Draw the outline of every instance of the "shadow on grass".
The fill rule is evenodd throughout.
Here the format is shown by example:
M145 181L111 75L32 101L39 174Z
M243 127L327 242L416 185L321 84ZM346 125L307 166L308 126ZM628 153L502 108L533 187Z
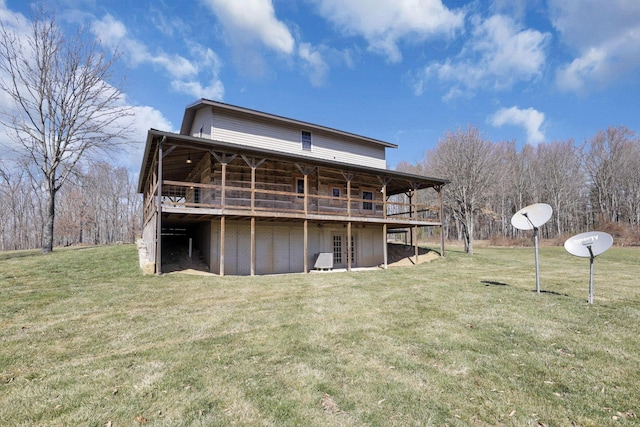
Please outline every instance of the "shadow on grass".
M484 286L510 286L509 284L495 281L483 280L480 282L486 285Z
M559 296L569 297L569 295L565 293L556 292L556 291L541 290L540 293L542 293ZM537 292L534 290L532 290L532 292Z
M18 258L23 258L42 255L41 250L26 250L22 251L16 251L0 252L0 261Z
M512 286L510 285L502 282L487 280L482 280L480 283L484 284L486 286ZM566 293L562 293L554 291L545 290L541 290L540 293L559 296L568 297L570 296ZM532 292L537 292L535 289L530 291Z
M27 250L6 251L4 252L0 251L0 261L18 258L37 257L44 257L51 254L43 254L42 249L29 249ZM98 247L101 245L94 245L89 244L85 245L65 246L60 246L54 247L52 252L71 251L79 251L89 249L93 249Z

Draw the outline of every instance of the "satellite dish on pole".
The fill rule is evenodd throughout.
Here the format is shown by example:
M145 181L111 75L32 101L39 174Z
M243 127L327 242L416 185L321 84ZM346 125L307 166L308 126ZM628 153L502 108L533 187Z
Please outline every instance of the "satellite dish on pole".
M536 203L538 204L533 204L521 209L513 215L511 222L514 227L521 230L533 230L545 224L552 216L552 209L550 205L543 203Z
M550 205L543 203L536 203L521 209L513 215L511 222L514 227L521 230L534 230L535 261L536 267L536 289L539 294L540 290L539 264L538 255L538 228L547 222L552 217L552 209Z
M565 241L564 246L567 251L574 256L590 258L590 273L589 296L589 304L593 303L594 289L593 279L594 275L594 258L608 250L613 243L613 237L607 233L595 231L578 234L570 238Z

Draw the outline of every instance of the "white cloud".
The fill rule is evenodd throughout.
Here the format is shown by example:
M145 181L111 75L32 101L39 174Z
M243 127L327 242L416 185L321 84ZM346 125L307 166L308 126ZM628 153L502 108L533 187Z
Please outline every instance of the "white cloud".
M525 129L527 136L527 143L535 145L544 141L545 136L541 129L545 118L544 113L538 111L532 108L522 109L515 107L501 109L495 112L489 119L490 124L496 127L500 127L507 125L519 126Z
M323 83L328 72L328 65L324 59L319 49L314 47L308 43L301 43L299 46L299 56L305 63L305 67L309 73L311 83L315 86L321 86Z
M188 51L193 59L193 61L180 54L169 54L161 50L154 54L142 43L130 35L125 25L112 16L108 14L103 18L94 20L91 24L90 29L104 46L115 51L121 51L131 66L136 67L146 63L161 67L167 74L172 79L170 85L175 91L200 98L222 99L224 94L224 86L219 77L221 62L216 54L211 49L195 44L189 46ZM207 85L202 85L201 80L210 81Z
M258 41L273 50L288 55L294 53L295 43L294 39L286 25L277 19L271 0L201 0L219 19L220 23L224 27L234 43L240 45L251 44Z
M330 68L325 53L333 58L342 57L342 61L348 63L350 59L348 53L340 54L335 50L322 45L317 46L304 42L297 42L287 25L277 18L272 0L200 0L217 16L219 24L223 27L226 40L234 51L234 60L242 73L261 78L269 67L265 63L263 46L290 61L289 66L300 60L301 67L307 75L312 85L317 86L324 84Z
M129 138L125 141L118 141L121 149L111 154L111 161L118 166L123 166L133 171L138 171L144 147L143 143L146 139L147 132L150 127L165 130L172 130L172 124L163 116L161 112L152 107L146 106L131 106L124 93L119 98L119 105L129 107L134 116L122 116L113 124L115 129L121 129L125 127L129 129ZM27 39L31 31L30 22L21 14L13 12L5 7L4 2L0 0L0 22L10 31L14 31L19 38L18 42L23 46L28 46ZM105 39L115 42L111 47L119 46L118 42L128 42L126 28L110 17L101 22L96 22L95 30L104 36L110 35L113 39ZM0 95L0 110L11 114L12 109L16 107L12 100L3 92ZM21 151L15 144L8 140L2 141L5 146ZM8 129L0 127L0 133L6 135ZM133 43L129 46L140 48L141 44ZM101 82L105 87L110 86L108 82ZM133 49L139 52L141 49Z
M503 15L494 15L484 20L476 15L471 21L472 33L460 52L455 58L429 64L419 73L414 83L414 92L419 95L423 92L428 81L435 78L441 82L451 84L455 90L447 93L462 93L461 87L472 89L482 88L507 89L518 81L524 81L539 78L546 61L546 50L550 34L531 29L524 29L511 18Z
M640 69L640 2L619 0L604 2L597 0L549 0L551 22L560 34L562 42L576 53L575 58L559 67L556 77L556 83L563 89L579 92L583 92L593 88L603 87L631 72Z
M361 36L367 40L370 50L385 55L390 62L398 62L403 58L398 44L402 41L423 41L427 38L437 36L452 37L457 31L462 29L464 21L464 12L460 10L453 11L444 6L441 0L399 0L391 1L369 0L314 0L318 5L320 14L347 34Z
M178 132L180 131L173 129L172 123L165 118L161 112L152 107L146 106L135 106L131 107L132 116L123 118L115 125L128 126L130 131L130 136L129 141L134 141L134 143L127 142L119 147L120 149L111 154L111 162L117 166L124 167L131 171L136 172L139 170L145 146L148 131L151 128L167 131Z

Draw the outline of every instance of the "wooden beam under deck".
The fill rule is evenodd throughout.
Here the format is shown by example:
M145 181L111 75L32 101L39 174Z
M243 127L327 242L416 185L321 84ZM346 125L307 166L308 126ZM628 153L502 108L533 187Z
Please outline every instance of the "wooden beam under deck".
M165 206L162 210L163 215L167 218L179 221L198 221L207 218L218 217L224 214L227 218L234 219L244 219L248 220L253 217L257 219L276 221L302 221L306 219L315 222L329 222L344 223L351 222L361 224L386 224L392 228L397 228L413 226L441 226L440 222L411 219L397 219L390 217L385 218L377 217L350 216L336 215L325 215L309 213L305 216L304 213L295 213L283 212L275 213L271 212L230 209L197 208Z

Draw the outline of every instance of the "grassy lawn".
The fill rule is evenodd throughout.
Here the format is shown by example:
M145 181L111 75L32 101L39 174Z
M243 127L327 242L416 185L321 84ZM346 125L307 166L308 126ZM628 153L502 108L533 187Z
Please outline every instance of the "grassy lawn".
M501 425L524 426L570 426L635 425L640 419L640 250L613 248L595 260L595 304L588 305L589 260L570 256L563 248L543 247L540 251L542 293L536 294L533 248L478 248L472 257L454 249L444 258L414 267L347 273L245 277L196 276L180 274L141 277L133 244L107 247L64 249L44 257L37 252L0 253L0 425L175 426L426 426Z

